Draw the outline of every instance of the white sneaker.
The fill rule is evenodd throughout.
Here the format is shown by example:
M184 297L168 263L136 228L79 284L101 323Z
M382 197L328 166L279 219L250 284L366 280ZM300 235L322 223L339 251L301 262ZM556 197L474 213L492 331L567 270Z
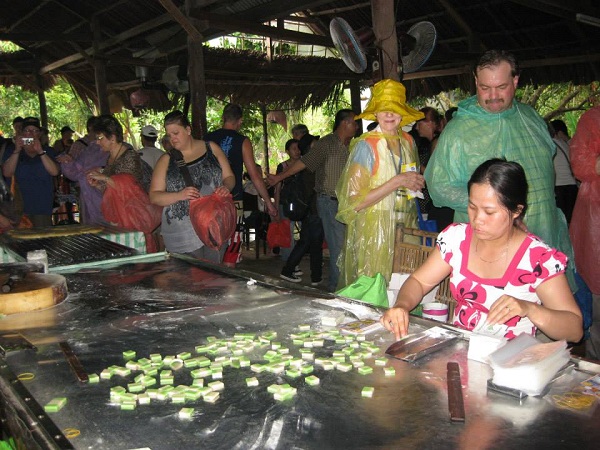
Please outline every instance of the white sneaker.
M298 267L300 266L296 266L293 272L294 275L298 277L303 275L305 273Z
M295 273L290 276L284 275L285 274L280 274L280 278L294 283L298 283L302 281L302 279L296 276Z

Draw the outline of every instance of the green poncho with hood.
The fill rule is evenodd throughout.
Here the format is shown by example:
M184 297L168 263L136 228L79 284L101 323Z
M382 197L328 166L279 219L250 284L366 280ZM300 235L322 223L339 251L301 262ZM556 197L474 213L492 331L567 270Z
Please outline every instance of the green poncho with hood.
M514 101L512 107L500 113L490 113L484 110L474 96L461 102L454 116L442 133L424 174L433 203L437 206L446 206L455 210L454 222L468 222L467 208L468 202L467 182L476 168L486 160L497 157L503 157L510 161L518 162L524 168L529 186L528 207L524 221L529 231L541 238L547 244L562 251L572 260L573 252L564 215L556 206L554 195L554 172L553 159L556 149L544 121L535 110L527 105Z

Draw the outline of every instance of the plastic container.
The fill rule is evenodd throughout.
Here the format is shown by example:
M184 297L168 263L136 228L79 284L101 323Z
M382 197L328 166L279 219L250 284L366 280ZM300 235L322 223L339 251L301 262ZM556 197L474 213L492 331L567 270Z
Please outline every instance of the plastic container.
M48 273L48 258L46 250L36 250L27 252L27 262L34 263L42 263L44 267L44 273Z
M423 304L422 317L442 322L447 322L448 318L448 305L446 304L435 302Z

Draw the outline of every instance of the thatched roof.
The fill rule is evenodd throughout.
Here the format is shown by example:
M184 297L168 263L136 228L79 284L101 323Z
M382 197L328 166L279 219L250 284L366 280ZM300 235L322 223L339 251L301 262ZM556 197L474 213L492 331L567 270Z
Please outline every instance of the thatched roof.
M145 85L156 104L165 106L168 102L161 74L168 67L187 62L189 38L207 40L235 32L270 37L276 42L331 46L328 26L333 17L343 17L354 30L373 26L371 2L359 0L199 0L189 3L195 5L186 13L183 0L77 0L21 0L8 2L0 10L0 40L11 40L27 50L26 54L0 55L0 83L35 88L41 79L43 89L51 84L54 76L65 76L85 99L96 100L94 61L103 60L106 64L108 89L127 106L129 94L143 85L136 75L135 66L146 66L151 74ZM437 31L437 44L427 62L414 73L405 74L408 96L428 96L453 88L472 89L471 63L486 49L501 48L514 52L523 67L521 83L542 84L556 82L588 83L600 77L600 7L590 0L469 0L438 0L427 2L389 2L395 6L396 29L401 33L420 21L430 21ZM276 105L311 106L338 95L343 82L359 78L364 85L371 83L371 69L362 74L352 73L339 59L293 56L269 58L265 55L226 49L204 48L204 59L207 94L219 98L232 97L241 103L267 102ZM305 27L298 31L285 30L281 24L292 19ZM375 51L377 43L366 45Z

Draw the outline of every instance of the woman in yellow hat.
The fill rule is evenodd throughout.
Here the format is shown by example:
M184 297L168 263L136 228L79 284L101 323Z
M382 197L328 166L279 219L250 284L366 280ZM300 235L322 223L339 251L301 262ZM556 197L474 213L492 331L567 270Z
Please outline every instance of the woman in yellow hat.
M377 127L355 139L351 144L349 158L336 189L339 205L337 220L347 225L345 246L338 262L340 273L338 288L349 285L361 275L374 276L379 272L389 281L391 276L396 222L401 222L408 227L417 227L416 203L414 197L424 186L424 178L419 173L418 151L412 137L401 129L403 125L422 119L424 114L406 105L405 87L400 82L387 79L374 84L370 101L364 112L356 117L378 121Z

